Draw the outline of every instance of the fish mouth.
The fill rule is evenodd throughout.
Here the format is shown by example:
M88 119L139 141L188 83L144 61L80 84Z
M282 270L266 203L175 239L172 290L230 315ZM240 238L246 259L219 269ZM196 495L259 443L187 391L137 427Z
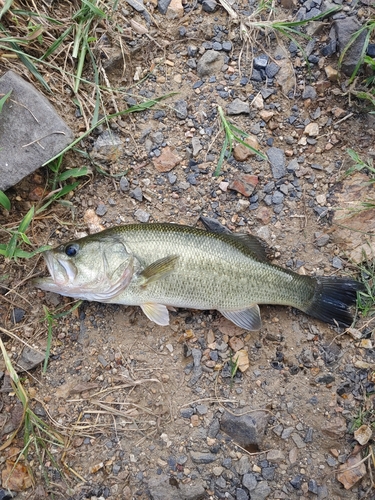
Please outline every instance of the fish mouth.
M56 258L51 250L46 250L43 254L50 276L45 277L34 280L35 285L44 290L58 292L63 287L68 285L73 282L77 274L76 266L71 262L64 261Z

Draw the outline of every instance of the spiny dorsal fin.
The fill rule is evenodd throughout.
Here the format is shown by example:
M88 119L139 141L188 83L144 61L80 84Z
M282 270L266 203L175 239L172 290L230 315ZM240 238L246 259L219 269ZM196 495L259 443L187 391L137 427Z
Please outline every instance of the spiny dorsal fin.
M229 238L234 242L238 241L249 250L261 261L268 261L267 254L267 247L266 243L262 240L252 235L244 234L239 234L233 233L227 228L215 219L209 217L201 216L200 218L203 224L207 230L213 233L224 235Z

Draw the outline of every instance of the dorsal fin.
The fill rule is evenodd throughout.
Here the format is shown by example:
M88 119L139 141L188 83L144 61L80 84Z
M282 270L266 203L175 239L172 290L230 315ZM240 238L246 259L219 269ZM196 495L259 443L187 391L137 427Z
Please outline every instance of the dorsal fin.
M268 261L267 252L267 247L266 243L262 240L252 235L232 233L230 230L223 225L217 220L212 218L201 216L200 218L203 224L208 231L218 234L224 235L230 239L235 242L239 242L249 250L254 255L262 262Z

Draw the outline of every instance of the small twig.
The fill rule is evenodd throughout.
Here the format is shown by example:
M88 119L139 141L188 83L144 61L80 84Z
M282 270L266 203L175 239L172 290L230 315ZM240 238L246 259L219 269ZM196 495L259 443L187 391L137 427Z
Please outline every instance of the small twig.
M44 139L50 136L55 134L66 135L65 132L61 131L54 131L31 142L22 146L23 148L35 144L33 143L38 143L38 144L42 149L46 149L40 144L39 145L39 141Z

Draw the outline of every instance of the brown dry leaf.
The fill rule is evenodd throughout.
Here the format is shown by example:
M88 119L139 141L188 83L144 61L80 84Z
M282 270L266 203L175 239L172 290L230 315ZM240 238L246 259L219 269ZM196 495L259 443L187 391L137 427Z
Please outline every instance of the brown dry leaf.
M249 362L248 353L247 351L242 349L242 350L237 351L233 357L233 361L238 364L237 365L238 369L242 372L244 372L248 369L250 365Z
M346 462L338 468L343 471L337 474L337 480L342 483L345 489L349 489L361 479L366 475L366 468L364 464L365 463L361 463L361 452L357 453L357 454L350 456Z
M6 468L2 472L2 483L3 487L17 492L26 490L32 486L32 481L30 475L26 466L20 463L14 464L16 463L8 459L6 462Z

